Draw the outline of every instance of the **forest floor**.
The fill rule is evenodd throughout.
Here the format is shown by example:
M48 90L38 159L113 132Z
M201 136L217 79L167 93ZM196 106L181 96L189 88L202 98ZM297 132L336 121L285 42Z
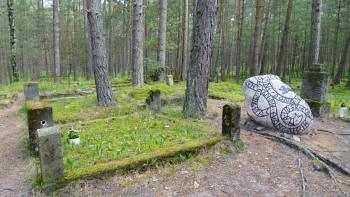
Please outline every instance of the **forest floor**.
M179 162L161 162L155 166L140 170L124 171L71 182L52 194L62 196L301 196L301 178L298 160L300 158L307 183L307 187L309 196L339 196L350 195L350 178L336 172L337 179L346 184L338 183L338 187L325 172L315 170L310 159L301 153L285 145L269 140L258 134L246 130L241 128L241 138L244 143L244 149L238 153L231 142L222 142L210 148L202 149L199 153ZM35 162L28 152L26 141L26 125L20 111L24 103L22 94L10 109L0 109L0 196L47 196L38 188L33 186L32 180L35 175ZM71 122L81 124L92 119L108 117L112 114L123 116L129 113L141 113L149 112L130 109L128 102L134 106L145 97L149 88L160 88L169 94L182 94L184 87L178 86L174 89L168 89L158 85L140 89L118 88L118 105L112 109L102 111L95 106L93 96L59 100L51 103L54 109L54 117L57 124L63 124ZM316 118L310 130L311 134L300 136L301 144L328 157L349 169L350 165L350 134L350 123L329 117ZM194 124L211 125L207 129L221 133L221 115L223 105L229 103L237 103L242 105L241 117L243 121L247 119L247 115L242 103L242 98L240 87L226 83L224 84L211 84L211 94L215 97L223 97L227 100L208 99L208 110L209 118L199 121ZM164 107L162 114L178 118L181 111L181 104ZM86 125L81 129L107 129L98 124L99 128ZM162 121L155 128L163 128ZM182 123L190 124L191 120ZM326 130L334 133L325 132L319 130ZM339 100L334 105L338 105Z
M24 138L26 124L21 117L19 112L23 105L23 95L20 95L17 101L9 108L0 110L0 157L0 196L17 196L26 195L31 189L31 179L34 175L33 162L27 150L26 150Z

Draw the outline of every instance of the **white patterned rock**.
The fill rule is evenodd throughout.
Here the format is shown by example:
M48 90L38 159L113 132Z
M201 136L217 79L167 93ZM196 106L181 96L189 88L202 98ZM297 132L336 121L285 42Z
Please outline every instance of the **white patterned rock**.
M250 118L256 122L267 127L274 128L280 132L291 134L303 134L306 129L312 124L313 118L311 111L308 105L300 96L296 95L293 91L287 84L283 83L279 77L274 75L261 75L248 78L244 83L244 91L246 99L245 104L247 112Z

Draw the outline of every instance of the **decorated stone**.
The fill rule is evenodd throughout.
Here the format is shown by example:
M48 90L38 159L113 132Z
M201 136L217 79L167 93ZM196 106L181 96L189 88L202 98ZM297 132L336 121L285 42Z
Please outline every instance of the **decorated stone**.
M313 118L312 113L307 103L299 96L294 93L292 89L287 84L283 83L279 77L274 75L262 75L249 78L244 82L244 91L246 99L245 104L247 112L250 118L256 122L267 127L274 128L280 132L291 134L301 134L312 124Z

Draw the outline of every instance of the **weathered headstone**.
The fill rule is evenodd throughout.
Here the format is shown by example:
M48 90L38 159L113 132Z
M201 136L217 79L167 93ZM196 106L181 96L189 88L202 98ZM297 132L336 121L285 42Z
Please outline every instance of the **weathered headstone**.
M323 114L328 113L330 109L330 105L327 101L328 97L328 92L330 77L329 73L323 70L323 66L319 64L314 64L309 70L304 72L303 75L302 85L301 90L301 97L304 98L309 105L314 116L317 117L321 116Z
M230 105L226 104L223 108L222 123L222 134L223 136L227 136L232 140L240 139L240 117L241 107L238 105Z
M302 98L295 94L289 86L281 81L279 77L274 75L262 75L249 78L244 82L244 91L246 99L245 104L246 109L249 116L252 119L256 122L266 127L274 128L282 133L295 134L302 134L312 123L313 117L310 109L307 103Z
M174 85L173 76L171 75L167 75L166 80L166 84L170 86L173 86Z
M28 101L34 100L38 100L40 99L39 92L39 84L36 82L29 82L24 84L24 92L25 100Z
M44 185L48 185L57 183L57 181L61 180L64 176L64 170L63 155L61 139L60 126L53 126L55 127L50 127L39 129L37 131L38 135L40 163L41 168L41 172L42 178Z
M37 102L27 102L26 107L27 105L27 116L28 124L29 136L30 146L31 150L34 155L38 155L38 141L37 130L39 129L53 126L53 123L52 108L44 105L43 103Z
M146 100L146 103L151 109L156 111L160 111L161 107L161 105L160 90L152 90L149 92L149 96Z

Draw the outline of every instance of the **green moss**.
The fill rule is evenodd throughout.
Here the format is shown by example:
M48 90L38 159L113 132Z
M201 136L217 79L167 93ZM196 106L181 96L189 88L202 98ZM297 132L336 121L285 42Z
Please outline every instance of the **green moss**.
M189 142L180 146L176 145L169 147L167 147L150 152L144 153L131 158L127 158L122 160L113 161L92 166L88 168L74 170L73 172L68 173L65 177L67 181L75 180L83 177L90 176L116 170L117 169L123 169L141 165L153 159L158 159L170 157L183 152L193 151L204 146L210 146L215 144L220 141L228 139L224 137L213 137L213 138L198 140Z
M130 96L138 100L146 99L146 98L151 90L160 90L161 94L161 96L164 96L172 94L176 92L176 90L174 86L169 86L162 83L156 83L158 84L148 85L141 88L133 88L129 93Z
M322 162L320 160L316 159L314 160L312 160L312 164L314 167L315 168L323 172L326 172L327 170L326 166L324 166Z
M233 141L234 146L237 153L239 153L243 151L244 147L244 143L241 139L237 139Z
M36 101L32 100L34 101L28 101L25 103L26 107L26 109L36 109L48 107L48 103L44 101Z
M238 102L244 101L245 98L243 94L243 87L241 84L237 84L228 82L223 82L219 83L210 83L209 86L209 97L215 98L218 99L226 99L231 101Z

